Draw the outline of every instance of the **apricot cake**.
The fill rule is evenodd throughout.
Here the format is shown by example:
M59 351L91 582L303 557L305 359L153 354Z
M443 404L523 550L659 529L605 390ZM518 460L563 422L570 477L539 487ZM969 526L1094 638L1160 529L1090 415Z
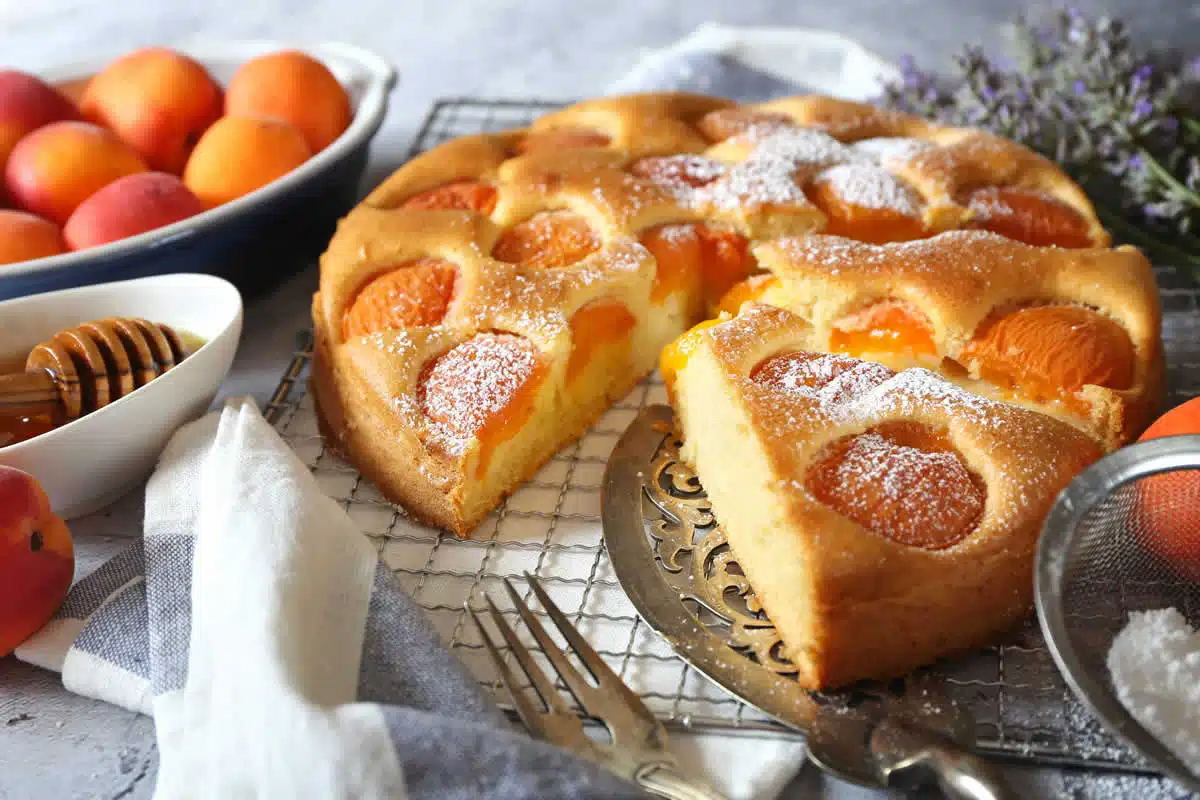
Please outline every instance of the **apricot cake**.
M316 336L312 383L325 439L389 497L426 522L465 535L512 490L653 368L662 348L713 310L731 287L763 269L758 255L764 242L825 232L876 243L925 239L953 229L981 229L1040 249L1105 248L1110 243L1086 197L1055 165L1019 145L979 131L938 127L914 117L820 96L793 97L749 107L695 94L654 94L597 99L545 115L526 129L463 137L441 145L404 165L345 217L323 257L312 311Z
M735 556L798 669L798 680L808 689L838 687L866 678L891 678L946 655L983 645L1028 614L1032 599L1032 562L1041 522L1058 492L1103 451L1098 443L1076 427L1040 412L974 394L919 366L896 371L883 364L809 350L815 331L800 314L751 302L741 314L690 332L690 353L676 375L675 403L685 434L684 457L695 466Z
M1036 408L1078 426L1110 450L1131 442L1154 416L1163 393L1164 370L1159 293L1151 266L1139 250L1126 246L1112 249L1066 249L1029 246L984 231L953 231L920 241L875 245L824 235L782 238L756 245L752 254L766 271L737 285L721 302L723 310L735 313L744 302L756 301L795 310L813 326L808 349L866 358L899 369L914 365L933 369L974 392Z

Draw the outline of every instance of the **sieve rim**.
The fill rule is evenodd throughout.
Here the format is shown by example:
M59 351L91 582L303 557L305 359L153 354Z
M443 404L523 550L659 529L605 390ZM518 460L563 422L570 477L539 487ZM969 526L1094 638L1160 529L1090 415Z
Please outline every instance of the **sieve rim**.
M1035 556L1034 597L1038 620L1049 652L1072 692L1093 715L1157 769L1189 790L1200 792L1200 778L1128 712L1105 681L1094 678L1084 666L1067 632L1062 592L1066 555L1075 540L1081 520L1098 503L1119 487L1148 476L1181 468L1200 468L1200 434L1186 434L1156 438L1136 443L1113 452L1091 465L1061 491L1044 521Z

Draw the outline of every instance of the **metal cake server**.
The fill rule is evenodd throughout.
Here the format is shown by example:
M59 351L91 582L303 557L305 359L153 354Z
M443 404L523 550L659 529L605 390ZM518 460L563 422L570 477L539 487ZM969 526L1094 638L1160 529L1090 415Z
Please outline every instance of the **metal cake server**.
M682 659L731 695L805 735L809 759L829 773L851 782L874 787L916 787L933 779L947 797L974 800L995 800L1016 797L992 764L970 752L976 726L968 713L957 706L922 709L922 713L899 716L866 701L852 707L831 701L832 696L808 691L772 665L750 658L703 623L684 603L685 598L703 604L702 595L668 583L648 534L647 504L652 501L648 482L658 478L650 465L666 440L676 435L673 409L661 404L645 407L620 438L609 459L602 488L603 536L618 580L645 623L662 636ZM658 506L669 518L672 510Z

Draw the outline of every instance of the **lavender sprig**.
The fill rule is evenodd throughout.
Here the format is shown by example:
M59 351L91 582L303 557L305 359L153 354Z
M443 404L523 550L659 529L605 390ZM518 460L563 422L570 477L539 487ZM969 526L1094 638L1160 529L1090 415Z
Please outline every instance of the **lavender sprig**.
M902 61L902 79L885 89L885 104L949 124L980 127L1013 139L1058 162L1095 200L1110 228L1123 239L1147 249L1149 257L1200 269L1200 123L1197 119L1200 94L1200 58L1187 62L1162 54L1151 56L1137 50L1121 22L1105 16L1091 21L1074 10L1056 13L1048 25L1036 26L1021 18L1016 21L1011 65L989 59L981 48L968 47L956 58L957 72L946 81L919 69L910 58Z

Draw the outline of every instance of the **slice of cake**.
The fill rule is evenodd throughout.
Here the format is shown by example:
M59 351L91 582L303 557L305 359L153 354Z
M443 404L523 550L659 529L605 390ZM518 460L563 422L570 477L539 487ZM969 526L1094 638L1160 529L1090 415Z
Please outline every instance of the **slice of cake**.
M799 682L811 690L838 687L863 679L888 679L944 656L986 644L1030 613L1033 557L1042 520L1060 489L1103 452L1096 442L1072 426L1033 410L975 395L920 367L901 370L843 355L811 352L813 329L802 317L774 306L750 305L737 317L695 328L667 352L675 363L673 393L684 437L684 456L694 465L735 556L798 669Z

